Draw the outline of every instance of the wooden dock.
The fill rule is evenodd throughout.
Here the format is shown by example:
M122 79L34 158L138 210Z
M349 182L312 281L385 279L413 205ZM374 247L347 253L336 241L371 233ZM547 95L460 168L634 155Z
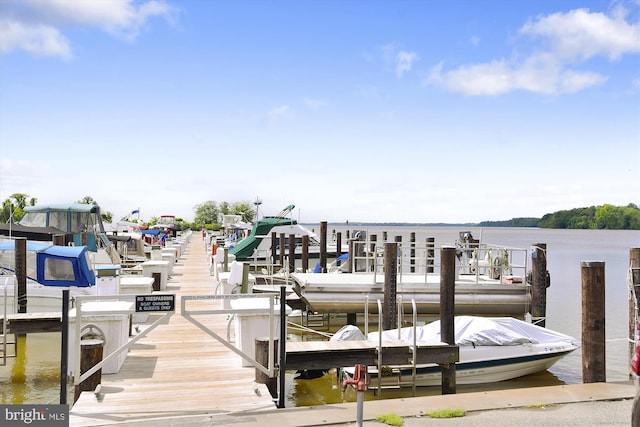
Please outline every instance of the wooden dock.
M413 353L412 344L406 341L385 341L379 350L377 343L369 341L343 341L339 342L317 341L309 341L305 342L287 342L286 370L316 369L325 369L362 364L375 367L378 363L378 356L381 352L382 365L407 365L412 363ZM416 364L434 363L441 364L456 363L459 359L458 346L441 343L428 344L418 343L416 347Z
M14 334L39 333L44 332L61 332L62 328L61 327L61 312L42 312L40 313L25 313L7 314L7 334ZM2 330L4 322L4 318L0 316L0 334Z
M275 404L265 384L255 384L255 368L243 367L241 358L229 349L206 334L180 315L179 311L181 295L213 295L215 284L209 273L205 251L201 237L197 232L192 238L174 268L166 289L161 293L176 293L176 313L133 346L119 372L115 374L102 375L101 394L97 396L91 392L83 392L70 411L70 426L88 426L157 421L157 425L165 425L167 420L195 416L215 417L222 414L236 414L274 409ZM220 336L226 336L227 318L226 314L205 315L199 319ZM145 324L149 324L158 317L152 315ZM141 331L146 325L138 325Z

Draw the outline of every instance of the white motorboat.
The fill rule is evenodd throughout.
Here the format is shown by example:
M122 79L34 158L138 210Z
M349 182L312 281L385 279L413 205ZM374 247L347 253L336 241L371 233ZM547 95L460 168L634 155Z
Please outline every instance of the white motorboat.
M62 291L67 288L70 292L70 297L81 295L94 295L99 293L95 272L90 268L89 257L89 252L86 246L57 246L42 242L26 241L26 285L27 313L61 311ZM16 313L19 299L16 283L15 272L15 240L0 242L0 315L4 314L6 308L6 314ZM102 288L102 292L107 292L107 288Z
M456 364L456 384L471 384L488 383L507 380L547 370L560 359L579 348L579 344L573 337L517 319L509 317L490 318L471 316L456 316L455 321L455 342L459 347L459 360ZM375 342L381 340L400 340L413 341L414 330L417 342L441 342L440 333L440 320L421 327L413 327L369 333L367 339ZM383 366L381 382L381 386L410 386L413 381L413 366ZM416 365L415 380L417 386L430 386L441 385L441 368L436 364ZM364 336L340 330L335 335L344 339L358 339ZM375 367L369 369L372 387L377 381L378 371ZM352 373L353 368L345 368L346 373ZM346 330L355 327L347 325Z

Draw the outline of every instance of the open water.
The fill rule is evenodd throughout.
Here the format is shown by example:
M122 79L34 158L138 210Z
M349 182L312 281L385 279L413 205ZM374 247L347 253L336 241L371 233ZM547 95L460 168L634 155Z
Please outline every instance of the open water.
M464 228L485 243L526 249L537 243L547 243L547 267L551 276L551 285L547 290L547 327L581 339L581 261L604 261L606 286L606 378L608 382L629 380L628 341L628 293L627 276L629 264L629 248L640 247L640 231L580 230L555 230L528 228ZM0 367L0 404L34 403L57 403L59 399L60 334L30 334L25 345L20 347L20 357L8 360L8 364ZM581 353L579 349L557 363L547 372L493 385L458 386L458 392L503 388L580 383L582 379ZM298 380L288 377L289 405L312 405L356 400L355 392L342 393L334 376L327 375L315 380ZM383 231L387 231L387 240L392 241L396 235L402 236L404 242L409 242L411 232L416 232L416 242L424 242L427 237L434 237L436 246L452 245L458 237L460 227L396 227L333 226L329 225L328 232L341 232L345 240L347 230L363 230L378 236L378 242L382 242ZM392 397L408 395L406 391L385 391L383 396ZM440 389L431 387L420 390L420 394L438 394Z

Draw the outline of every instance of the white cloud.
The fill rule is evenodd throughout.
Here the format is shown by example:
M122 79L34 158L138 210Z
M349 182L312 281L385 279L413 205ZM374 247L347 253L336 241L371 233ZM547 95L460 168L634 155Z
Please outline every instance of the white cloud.
M0 13L0 52L9 52L17 50L23 50L36 55L57 56L67 58L72 56L71 46L63 33L64 29L70 26L80 26L97 28L119 38L129 41L135 40L150 18L160 16L171 22L176 10L162 0L148 0L138 5L134 5L134 0L109 0L89 1L67 0L4 0Z
M412 69L415 62L419 60L419 56L416 52L401 50L397 44L393 43L390 43L385 45L381 46L382 57L385 62L393 66L395 73L398 78L402 78L404 74Z
M16 50L23 50L37 56L58 56L64 58L68 58L72 57L71 48L67 39L56 29L50 26L42 25L30 25L17 21L1 19L0 24L0 52L8 52Z
M640 22L631 24L625 21L625 11L618 8L613 11L611 17L601 13L591 13L586 9L578 9L565 13L556 13L527 22L519 31L520 35L542 40L542 45L523 58L501 59L479 64L464 65L448 71L443 71L444 65L440 63L433 67L424 84L440 85L452 92L468 95L501 95L514 90L522 90L545 94L574 93L590 87L602 84L607 81L607 76L588 70L579 70L575 68L597 55L613 60L617 60L624 55L640 53Z
M289 106L285 105L281 105L270 110L266 113L265 117L267 124L273 124L282 120L292 115L292 110Z
M611 17L601 13L592 13L587 9L578 9L563 13L556 13L527 23L519 30L520 34L540 37L548 44L547 49L560 59L567 61L584 61L595 56L604 56L612 60L620 58L623 54L640 52L640 23L630 24L625 21L625 16L619 13Z
M304 105L308 108L314 110L316 110L323 107L327 105L327 102L323 100L319 99L309 98L304 98L303 101Z
M396 56L396 74L398 78L402 78L403 74L411 70L414 62L419 61L419 56L415 52L399 51Z

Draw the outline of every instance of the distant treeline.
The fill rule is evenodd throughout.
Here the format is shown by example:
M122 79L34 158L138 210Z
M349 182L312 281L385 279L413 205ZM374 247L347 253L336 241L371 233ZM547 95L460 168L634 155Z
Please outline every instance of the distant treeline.
M358 226L376 225L381 226L448 226L471 227L532 227L566 229L608 229L631 230L640 230L640 208L636 205L631 203L626 206L614 206L610 204L565 210L547 214L541 218L523 217L499 221L484 221L477 223L405 223L401 222L379 223L346 222L347 225ZM339 223L333 223L333 225L344 225Z
M540 218L514 218L510 220L502 221L484 221L477 224L478 226L493 227L533 227L563 229L599 229L640 230L640 208L636 205L631 203L626 206L614 206L609 204L559 211L547 214Z

